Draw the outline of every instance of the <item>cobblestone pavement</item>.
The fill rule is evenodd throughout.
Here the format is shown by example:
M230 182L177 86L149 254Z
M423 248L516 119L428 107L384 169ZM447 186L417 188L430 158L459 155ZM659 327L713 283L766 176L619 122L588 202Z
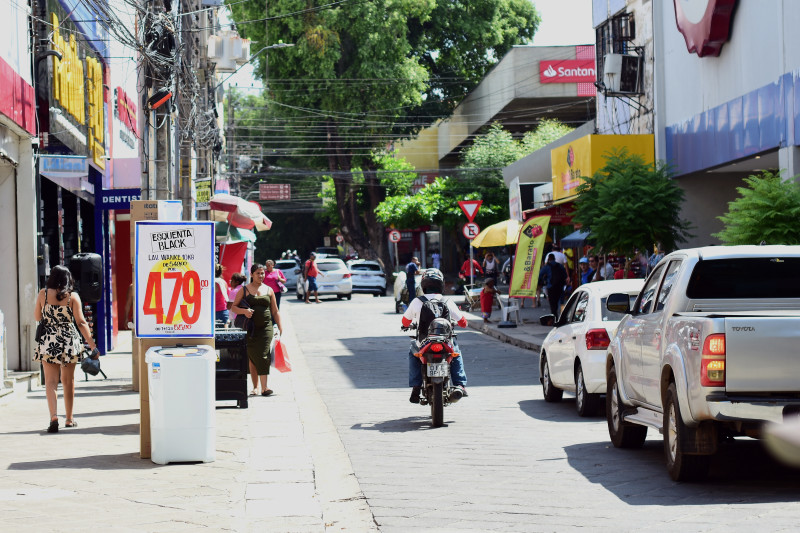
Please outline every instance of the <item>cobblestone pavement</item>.
M400 318L394 311L392 299L355 295L352 301L325 300L321 305L288 304L295 323L307 325L298 338L318 388L345 446L364 495L382 532L433 531L638 531L710 531L795 530L800 513L800 476L770 461L757 441L745 440L724 448L713 468L711 481L701 484L672 483L664 469L661 437L652 431L643 450L616 450L609 442L605 418L580 419L575 415L574 399L566 396L560 404L545 404L538 381L537 352L505 344L476 330L460 330L459 336L469 380L469 397L445 409L446 428L431 429L428 408L408 403L407 370L408 339L399 329ZM516 334L533 334L537 325L519 327Z

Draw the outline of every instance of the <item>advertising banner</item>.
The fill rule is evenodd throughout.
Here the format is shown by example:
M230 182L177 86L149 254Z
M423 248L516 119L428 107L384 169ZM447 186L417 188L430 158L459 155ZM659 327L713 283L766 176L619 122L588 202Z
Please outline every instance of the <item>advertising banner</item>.
M135 268L136 336L141 337L214 337L214 222L135 222Z
M541 258L546 238L550 217L545 216L531 218L524 223L520 231L512 273L512 277L509 289L509 297L532 298L536 296Z

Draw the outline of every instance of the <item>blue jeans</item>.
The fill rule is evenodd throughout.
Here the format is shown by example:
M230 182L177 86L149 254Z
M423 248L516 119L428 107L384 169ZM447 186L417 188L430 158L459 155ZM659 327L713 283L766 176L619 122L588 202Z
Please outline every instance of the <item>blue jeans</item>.
M225 323L227 323L229 318L229 311L226 309L224 309L219 311L215 311L215 320L217 321L221 321Z
M412 340L409 353L409 387L422 387L422 364L419 358L414 356L416 346ZM453 385L457 385L466 386L467 382L467 377L464 369L463 360L463 355L453 358L450 365L451 373L451 380ZM458 352L459 350L457 344L453 344Z

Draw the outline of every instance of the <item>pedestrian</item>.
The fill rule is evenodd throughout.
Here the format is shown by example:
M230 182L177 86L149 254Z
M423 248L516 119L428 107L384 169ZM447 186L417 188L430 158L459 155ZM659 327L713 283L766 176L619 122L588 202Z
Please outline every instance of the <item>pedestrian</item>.
M228 293L229 325L234 323L236 315L231 309L237 294L242 290L243 284L248 280L242 273L237 272L232 274L230 287Z
M494 305L496 295L500 293L496 288L496 281L492 278L487 278L485 281L484 286L480 294L480 303L481 313L484 323L488 323L492 321L490 319Z
M611 265L606 263L604 256L594 255L590 258L594 259L595 271L592 281L610 280L614 279L614 269Z
M276 269L274 261L268 259L265 264L265 276L264 283L274 290L275 296L278 308L280 307L281 295L285 287L284 283L287 281L284 274L280 269Z
M484 256L482 267L484 271L484 275L486 279L493 279L495 286L498 282L499 272L500 268L499 261L496 257L493 252L487 251Z
M38 293L34 314L36 321L44 323L43 332L34 350L34 360L41 360L44 371L47 403L49 408L50 420L47 432L56 433L59 429L59 422L57 412L57 386L61 380L66 418L65 427L76 427L73 410L75 385L74 379L75 367L80 361L83 350L81 335L92 351L91 358L97 359L99 354L88 323L84 316L80 296L74 292L74 283L70 270L60 264L52 268L45 287Z
M647 274L649 274L664 257L664 250L661 244L662 243L658 243L654 248L654 252L648 260Z
M631 258L626 258L623 269L617 270L614 274L614 279L630 279L636 277L633 271Z
M567 280L567 273L563 266L557 262L553 253L547 255L547 261L540 273L539 278L539 284L545 286L548 301L552 315L553 314L557 320L560 309L559 303Z
M303 270L303 276L306 282L305 293L305 303L310 303L309 297L310 293L314 292L315 302L320 303L318 295L318 289L316 279L319 276L324 276L317 267L316 262L316 256L315 252L311 252L308 259L305 264Z
M264 281L266 270L264 265L254 264L251 268L251 282L243 287L236 297L232 306L233 313L243 314L252 320L252 328L248 329L246 340L249 367L253 388L249 395L254 396L258 394L257 387L260 380L261 396L268 396L274 393L267 384L271 361L271 345L273 334L273 323L277 324L279 333L282 334L282 324L274 292ZM244 299L249 307L240 307L240 303Z
M590 266L589 260L587 257L583 257L579 260L580 278L580 285L585 284L591 282L592 278L594 274L594 270Z
M215 267L215 321L227 324L229 317L227 305L228 285L226 281L222 278L223 268L218 262Z
M475 277L476 273L479 274L484 274L483 270L481 266L477 260L473 259L467 254L459 272L459 277L463 279L467 279L471 277Z
M415 255L405 267L406 279L406 287L408 294L408 302L410 303L416 296L416 276L421 274L420 268L420 260Z
M440 269L441 260L441 256L438 250L439 249L434 249L431 255L432 267L438 270Z

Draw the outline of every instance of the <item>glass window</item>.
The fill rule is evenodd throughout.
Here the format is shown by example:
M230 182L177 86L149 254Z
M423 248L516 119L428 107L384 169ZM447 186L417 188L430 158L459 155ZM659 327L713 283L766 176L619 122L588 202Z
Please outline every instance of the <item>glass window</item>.
M705 260L698 262L694 268L687 289L687 296L692 299L697 299L800 298L800 258L762 257L764 258L740 258Z
M608 310L606 307L607 298L603 297L601 301L601 313L603 321L620 321L626 315L623 313L619 313ZM634 309L636 300L639 292L636 292L629 294L629 308Z
M567 302L563 310L558 318L557 325L563 325L568 322L568 318L572 316L574 310L579 296L583 291L576 291L572 296Z
M655 269L646 283L641 295L636 311L641 314L646 314L653 311L653 303L661 276L664 270L664 264Z
M352 264L350 267L351 271L377 272L380 272L381 270L380 266L375 264Z
M678 271L682 261L676 260L670 262L666 272L662 286L658 296L655 310L659 311L663 309L676 279Z
M329 271L346 269L344 263L340 261L336 262L321 262L317 261L317 268L321 271L325 272Z
M588 293L581 291L579 296L573 313L570 319L570 322L581 322L585 320L586 315L589 301L589 297Z

